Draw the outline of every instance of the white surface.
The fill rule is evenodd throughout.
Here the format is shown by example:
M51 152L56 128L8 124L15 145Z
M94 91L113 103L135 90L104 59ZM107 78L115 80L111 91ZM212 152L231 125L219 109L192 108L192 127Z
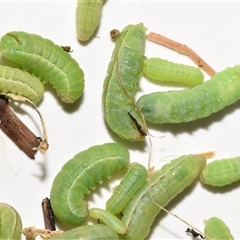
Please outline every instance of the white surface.
M121 143L129 148L132 162L137 161L147 166L149 152L147 144L123 141L110 131L104 122L101 104L102 87L107 68L114 45L109 36L109 31L114 28L123 29L126 25L142 22L148 29L185 44L193 49L217 71L240 63L240 36L239 31L240 13L240 3L221 3L217 2L207 3L169 3L157 1L109 1L104 4L102 15L101 24L94 39L86 45L82 45L77 41L75 31L75 19L76 1L70 1L6 2L0 1L0 37L9 31L16 30L35 33L52 40L58 45L70 45L74 51L71 54L79 63L85 73L86 84L82 98L72 105L64 104L58 100L54 91L48 85L43 100L38 107L44 116L47 127L50 146L45 155L37 154L35 161L31 160L14 145L4 134L0 131L0 202L6 202L18 210L22 218L24 227L35 225L38 228L44 228L41 205L42 198L48 197L53 179L61 168L63 164L79 152L91 146L114 141ZM186 154L203 152L211 150L215 152L215 157L211 160L240 155L239 145L240 121L240 107L239 102L208 118L187 124L154 126L149 126L150 132L155 136L165 136L152 138L153 144L153 153L152 165L165 163L175 156ZM204 187L197 182L170 204L167 208L196 227L203 230L203 220L213 216L217 216L223 219L230 228L236 240L240 238L239 227L239 218L240 214L239 203L239 183L217 190L212 190ZM187 226L173 217L162 212L154 223L149 239L192 239L185 232ZM172 61L194 65L187 57L147 41L146 46L146 56L158 56ZM14 108L16 114L38 135L42 135L38 116L33 109L25 104L21 104L21 108ZM112 181L106 184L94 194L89 196L89 205L103 207L111 193L109 190L117 183ZM136 97L148 92L171 89L140 79L140 89Z

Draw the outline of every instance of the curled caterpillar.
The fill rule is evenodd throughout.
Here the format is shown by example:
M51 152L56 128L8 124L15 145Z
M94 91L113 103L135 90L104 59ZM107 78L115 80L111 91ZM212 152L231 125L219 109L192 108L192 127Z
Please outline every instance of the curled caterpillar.
M59 220L61 222L68 225L77 226L83 223L88 217L88 213L89 213L87 204L84 199L85 195L90 193L90 190L95 189L96 184L101 184L104 178L110 178L112 173L129 165L129 151L123 146L116 143L106 143L106 144L94 146L77 154L63 166L61 170L54 179L51 190L50 197L51 204L54 214Z
M141 112L137 109L134 98L137 87L141 74L141 69L144 58L146 35L146 28L141 24L134 25L127 25L116 39L116 43L107 71L107 75L104 81L103 92L102 97L104 117L110 129L120 137L132 141L139 141L144 140L146 135Z
M84 74L76 60L72 58L70 54L63 50L61 46L54 44L51 40L43 38L39 35L18 31L7 32L1 39L0 48L1 54L8 59L20 65L22 69L40 78L43 83L49 82L56 91L61 100L67 103L72 103L80 97L83 91L84 85Z

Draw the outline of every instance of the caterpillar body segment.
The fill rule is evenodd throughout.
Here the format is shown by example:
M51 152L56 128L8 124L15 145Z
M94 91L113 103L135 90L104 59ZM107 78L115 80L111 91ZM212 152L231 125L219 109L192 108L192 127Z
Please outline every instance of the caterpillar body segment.
M0 48L1 54L8 59L20 65L22 69L40 78L43 83L49 82L56 91L61 100L67 103L72 103L80 97L84 88L84 74L76 60L72 58L70 54L63 50L61 46L54 44L51 40L43 38L36 34L31 34L26 32L16 31L6 33L1 39Z

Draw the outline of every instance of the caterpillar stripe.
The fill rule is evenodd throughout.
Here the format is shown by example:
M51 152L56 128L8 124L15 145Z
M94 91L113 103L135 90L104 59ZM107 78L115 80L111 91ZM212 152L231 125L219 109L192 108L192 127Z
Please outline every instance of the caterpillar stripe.
M151 225L153 224L155 218L158 214L160 212L160 208L152 201L152 199L159 205L163 207L167 205L170 201L190 185L203 169L206 163L206 158L202 155L188 155L172 160L170 163L163 166L160 171L153 173L150 178L150 190L149 189L149 183L146 183L133 197L122 212L123 216L121 220L127 229L127 231L123 238L130 239L145 239L149 233ZM151 197L149 192L151 190Z
M30 100L35 104L37 104L41 99L43 95L44 91L44 87L40 80L36 77L33 76L27 72L21 70L16 68L12 68L7 66L1 66L0 64L0 95L2 94L7 95L9 94L18 96L22 96Z
M56 91L61 100L68 103L72 103L80 97L83 91L84 85L84 74L77 61L70 56L70 54L65 51L59 46L55 44L49 39L45 39L38 35L17 31L12 31L2 36L0 46L0 51L4 57L20 65L22 69L34 75L39 78L45 83L49 82Z
M77 154L63 166L61 170L54 179L51 190L50 197L51 204L54 214L59 220L61 222L68 225L77 226L84 222L88 216L88 209L87 204L84 199L85 195L90 193L90 190L95 189L96 184L101 184L104 178L110 178L112 173L129 165L129 151L123 146L116 143L106 143L106 144L94 146Z
M104 81L102 100L103 104L104 117L110 129L122 138L132 141L136 141L143 140L145 137L142 117L140 112L136 108L134 97L141 74L141 70L144 57L144 50L146 38L146 29L141 23L136 25L130 25L126 26L116 40L116 44L107 71L107 75Z
M99 26L102 12L102 8L104 1L105 0L78 0L76 12L76 24L77 38L81 41L87 41L94 33L98 26Z
M158 124L163 123L177 123L193 121L197 119L206 117L237 101L240 97L240 66L238 65L224 70L214 75L210 80L203 83L202 85L196 86L191 89L186 89L181 91L159 92L143 95L138 99L137 104L141 109L145 117L146 121Z
M204 76L200 69L192 66L187 66L189 65L175 63L159 58L148 58L144 60L142 70L144 75L148 78L159 81L165 81L185 83L186 84L195 86L196 85L202 84L204 79Z
M200 179L202 183L210 185L219 187L223 186L228 185L236 181L240 180L240 157L236 157L232 158L219 160L216 160L206 165L206 166L200 175Z
M20 216L16 209L9 205L5 203L0 203L0 239L5 240L19 240L21 235L22 225L22 221Z

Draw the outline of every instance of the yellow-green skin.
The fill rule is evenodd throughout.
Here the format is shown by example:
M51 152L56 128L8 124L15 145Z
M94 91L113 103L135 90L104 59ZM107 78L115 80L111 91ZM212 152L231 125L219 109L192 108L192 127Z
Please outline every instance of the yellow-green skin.
M189 65L175 63L159 58L148 58L144 61L142 70L144 75L148 78L152 79L153 80L165 82L167 81L172 82L177 82L187 84L193 86L198 85L203 83L204 77L204 76L200 69L192 66L187 66Z
M22 225L22 221L20 216L18 212L11 206L5 203L0 203L0 240L19 240L21 235Z
M95 224L97 225L87 225L78 227L67 231L60 235L54 237L48 238L51 240L98 240L119 240L119 237L117 233L113 230L107 226L105 225L99 224Z
M76 24L77 38L81 41L86 41L90 39L90 38L94 33L98 26L99 26L102 12L102 6L104 2L104 0L78 0L76 12Z
M136 109L135 102L135 94L138 88L138 83L141 76L141 70L144 58L146 35L146 28L141 24L137 24L135 25L130 25L126 26L116 40L116 44L108 68L106 77L104 81L103 92L102 97L104 117L110 129L120 137L127 140L134 141L141 141L145 139L145 135L136 127L136 124L129 115L130 113L139 125L144 131L144 124L142 119L141 112Z
M76 60L72 58L70 54L63 50L63 48L53 43L51 40L43 38L39 35L18 31L7 32L1 39L0 48L1 54L8 59L20 65L22 69L36 76L44 83L49 82L56 91L61 100L67 103L72 103L80 97L84 88L84 74Z
M194 121L194 120L206 117L214 113L219 111L229 105L234 103L240 99L240 65L227 68L222 71L217 73L209 80L200 85L194 87L190 89L186 89L179 91L157 92L141 96L137 101L137 104L142 111L146 120L146 121L157 124L168 123L178 123Z
M186 155L173 160L168 164L164 165L160 170L152 174L150 178L151 183L150 184L152 199L149 193L149 183L145 183L145 184L133 197L122 212L123 216L121 220L127 229L126 235L121 236L125 239L146 239L150 231L150 229L156 217L160 211L160 207L153 203L152 197L156 203L161 206L164 207L174 198L193 182L205 166L206 164L206 160L204 156L200 155Z
M219 160L216 160L206 165L206 166L200 175L200 179L202 183L218 187L220 187L231 184L232 183L240 180L240 157L236 157L232 158Z
M111 213L115 215L122 212L122 211L133 196L137 192L141 189L146 182L147 180L148 172L147 174L147 169L142 165L136 162L132 163L128 171L123 178L120 183L116 188L111 196L106 203L106 210L110 211Z
M18 97L24 97L30 100L35 104L36 104L42 99L44 91L44 87L40 80L36 77L30 74L29 73L16 68L12 68L7 66L1 66L0 64L0 95L3 94L5 95L12 94Z
M213 217L205 221L205 225L204 232L206 234L205 239L208 240L234 240L234 238L231 233L229 228L228 227L222 220L217 217Z
M88 206L84 198L88 194L98 185L102 183L105 178L110 178L112 173L129 166L130 162L129 156L129 152L126 147L116 143L106 143L104 144L91 147L75 155L72 159L65 163L60 172L56 176L53 182L50 195L51 206L53 210L55 217L64 224L72 226L78 226L87 220L89 213Z
M93 218L97 219L100 221L101 221L112 229L117 233L120 234L125 234L126 230L126 229L123 225L123 224L120 219L108 211L103 209L97 208L92 208L90 209L89 210L89 216Z

